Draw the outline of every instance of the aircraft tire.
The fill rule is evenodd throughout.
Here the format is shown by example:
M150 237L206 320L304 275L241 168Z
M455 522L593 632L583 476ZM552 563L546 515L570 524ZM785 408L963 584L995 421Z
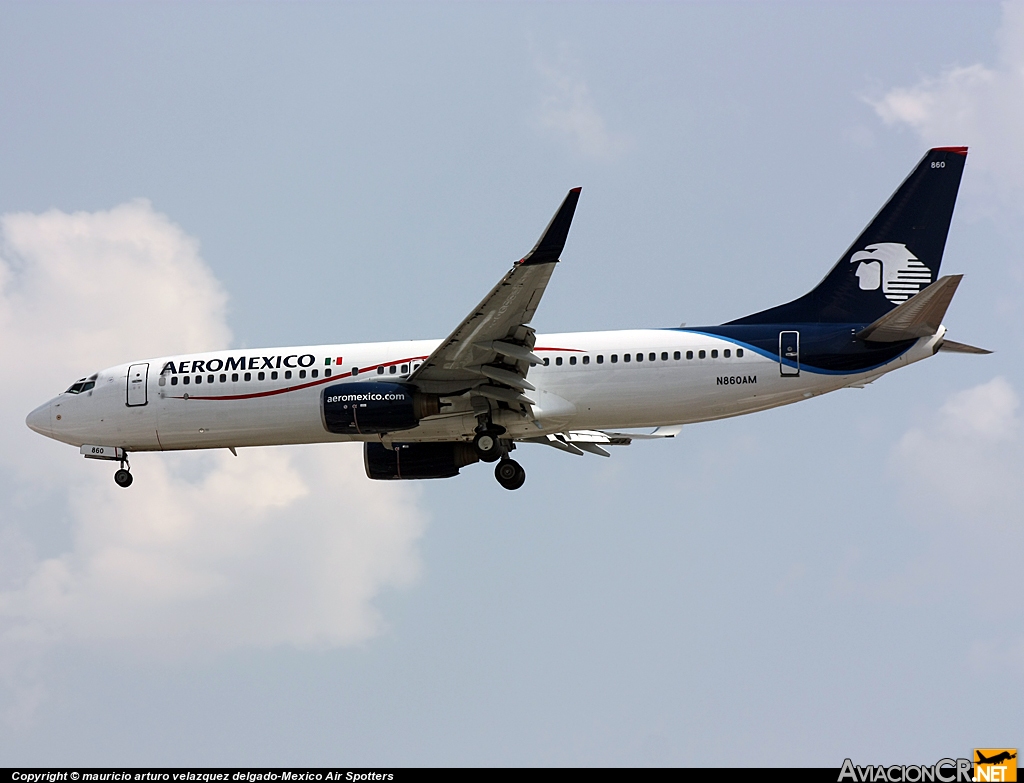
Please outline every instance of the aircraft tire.
M114 477L115 483L117 483L119 487L125 488L129 487L133 482L133 476L127 469L120 469L115 472Z
M500 461L495 470L495 476L500 485L504 488L510 490L516 490L524 485L526 478L526 472L518 462L510 459L504 459Z
M496 434L492 432L486 431L476 435L473 442L474 449L482 461L487 462L494 462L499 460L502 456L503 450Z

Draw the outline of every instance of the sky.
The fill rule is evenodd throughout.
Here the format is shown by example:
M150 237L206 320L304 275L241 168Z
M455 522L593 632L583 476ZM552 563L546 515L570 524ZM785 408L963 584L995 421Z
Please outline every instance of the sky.
M29 3L0 0L0 536L0 765L811 765L927 763L982 747L1020 746L1024 712L1024 602L1018 574L1024 539L1024 442L1019 401L1024 387L1024 3ZM529 477L519 492L501 490L484 465L442 482L369 482L354 444L133 456L133 488L116 488L106 467L27 430L24 415L80 377L132 359L210 349L443 337L533 243L570 187L584 188L568 243L533 325L541 332L717 324L797 297L820 279L930 146L971 147L942 270L966 275L946 318L950 338L995 350L989 357L942 354L868 385L752 416L688 426L674 441L635 443L605 460L526 445L516 453Z

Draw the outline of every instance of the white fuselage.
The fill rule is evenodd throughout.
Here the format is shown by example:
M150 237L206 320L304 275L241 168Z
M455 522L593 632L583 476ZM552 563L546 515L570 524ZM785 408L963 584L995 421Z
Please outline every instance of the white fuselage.
M472 439L477 422L469 395L446 398L441 414L422 419L417 427L386 435L338 435L326 430L322 416L321 396L325 386L362 381L404 381L440 342L426 340L250 350L246 349L156 358L113 367L96 374L94 387L78 394L63 393L31 413L27 424L46 436L74 445L93 444L120 447L128 452L239 447L322 442L366 441L407 442ZM782 375L778 358L746 348L730 340L694 332L662 329L538 335L535 352L549 361L529 369L533 417L511 410L496 410L493 419L517 439L571 430L611 430L691 423L739 415L792 403L843 387L861 385L888 372L932 355L946 330L941 329L884 366L856 374L826 374L804 369L797 375Z

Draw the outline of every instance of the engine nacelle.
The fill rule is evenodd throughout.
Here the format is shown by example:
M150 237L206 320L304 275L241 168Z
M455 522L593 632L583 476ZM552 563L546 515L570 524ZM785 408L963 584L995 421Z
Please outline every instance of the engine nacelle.
M323 424L328 431L338 434L373 434L404 430L414 428L422 418L440 413L439 395L422 394L403 384L382 382L357 382L329 386L323 391L321 405Z
M364 443L364 461L367 477L378 480L448 478L458 475L460 468L478 461L479 457L471 444L459 442L394 444L392 450L379 443Z

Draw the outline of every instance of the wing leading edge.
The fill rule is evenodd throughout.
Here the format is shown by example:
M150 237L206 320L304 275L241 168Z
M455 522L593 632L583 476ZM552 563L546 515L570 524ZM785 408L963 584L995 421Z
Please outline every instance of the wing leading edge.
M531 362L541 363L532 352L535 342L534 330L528 326L534 315L565 244L582 188L574 188L569 192L533 249L520 260L422 364L408 381L427 393L451 394L473 388L482 396L507 402L533 403L528 394L534 387L525 380Z

